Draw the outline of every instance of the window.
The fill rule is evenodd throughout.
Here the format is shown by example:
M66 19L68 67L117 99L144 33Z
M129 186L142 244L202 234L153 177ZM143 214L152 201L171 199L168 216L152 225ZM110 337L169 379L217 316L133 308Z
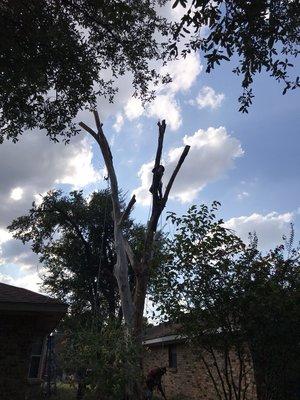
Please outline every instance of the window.
M169 344L169 368L177 368L177 349L175 344L171 344L170 346Z
M39 374L40 368L43 352L44 339L43 338L39 338L32 344L30 360L29 372L28 376L30 379L39 378Z

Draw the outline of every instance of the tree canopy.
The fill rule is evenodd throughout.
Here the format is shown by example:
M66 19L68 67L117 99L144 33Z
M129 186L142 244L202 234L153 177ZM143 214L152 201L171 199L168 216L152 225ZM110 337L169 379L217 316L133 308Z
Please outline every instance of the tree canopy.
M157 77L156 71L150 68L148 62L161 58L161 49L154 36L155 31L165 36L169 27L164 19L158 17L154 7L157 2L153 0L135 0L117 1L113 0L95 1L68 0L61 2L54 0L39 0L30 2L23 0L8 1L2 0L0 4L0 33L2 39L0 45L0 140L7 138L15 140L24 129L46 129L48 135L53 139L61 135L68 137L77 130L72 121L80 109L94 108L97 95L108 96L111 100L117 88L113 85L115 78L122 75L127 71L133 76L133 88L143 97L149 94L148 88L149 82Z
M39 260L42 268L41 273L44 289L49 293L69 303L71 314L77 317L81 314L98 314L102 319L119 317L121 323L120 302L116 280L114 276L114 268L116 261L111 195L109 190L102 190L94 193L87 199L81 191L75 191L65 194L59 190L47 192L40 204L34 203L28 213L15 219L8 228L13 234L14 238L18 239L25 243L30 243L33 251L40 256ZM138 258L144 252L145 228L142 224L134 224L130 218L123 225L125 236ZM158 231L154 248L154 252L150 270L151 277L155 276L156 267L160 264L164 251L164 238ZM129 269L130 288L133 292L136 283L133 271Z
M264 70L268 72L270 76L283 83L283 94L289 89L294 89L300 86L299 76L291 77L290 72L300 49L300 5L298 0L218 0L214 1L202 0L177 0L173 3L173 7L185 7L186 11L183 16L180 23L174 25L174 42L171 47L171 54L178 54L177 42L182 43L182 37L186 38L186 45L183 51L184 56L187 52L200 49L207 63L206 71L209 72L222 62L232 60L237 65L232 72L242 76L243 93L239 99L241 112L247 112L249 106L252 102L253 95L252 86L254 76Z
M168 256L161 268L161 274L156 274L156 280L153 284L153 298L163 316L172 321L181 323L184 334L196 347L209 375L215 384L218 399L235 400L245 399L249 385L246 372L249 367L249 353L253 367L258 400L277 399L275 400L297 399L297 384L300 372L298 339L300 316L299 300L300 268L300 248L293 246L293 231L285 243L264 254L257 249L257 237L252 236L250 245L245 245L235 234L224 227L223 221L216 218L218 203L214 203L211 209L204 205L198 208L194 205L182 216L171 213L170 218L174 226L174 235L169 241ZM233 379L232 360L230 353L234 352L239 363L240 371L238 379Z
M115 79L127 72L132 76L134 92L144 98L152 98L149 82L156 82L159 75L151 61L184 56L190 51L201 50L201 54L207 61L207 73L222 62L232 59L237 65L232 72L242 76L243 93L240 98L240 111L247 111L253 97L251 86L255 75L265 69L277 80L284 83L284 91L299 87L299 77L291 78L289 72L293 66L293 60L299 53L300 21L298 0L257 0L253 1L227 0L208 1L204 0L178 0L170 2L174 6L187 8L180 23L170 23L159 15L159 6L165 4L167 0L117 0L94 1L69 0L62 2L51 0L40 0L29 2L22 0L9 1L1 0L0 5L0 102L0 142L7 138L15 141L25 129L44 129L53 140L68 139L79 130L74 124L74 118L81 109L95 109L97 96L105 96L112 100L117 89Z
M89 312L100 314L104 319L108 316L113 317L118 314L119 306L119 300L116 282L113 273L115 261L113 226L111 214L112 206L109 191L94 192L89 200L85 199L82 192L74 191L67 196L58 191L49 192L43 199L40 205L33 204L27 215L15 219L9 227L15 238L31 243L33 251L39 255L41 264L43 268L43 286L50 293L69 303L71 307L70 311L77 316L82 313Z

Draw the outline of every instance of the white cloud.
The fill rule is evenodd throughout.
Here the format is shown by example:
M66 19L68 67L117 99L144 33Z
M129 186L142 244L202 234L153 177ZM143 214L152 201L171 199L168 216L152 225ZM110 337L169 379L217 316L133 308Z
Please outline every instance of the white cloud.
M249 197L249 193L246 191L242 191L244 192L238 193L237 198L240 200L245 199L243 198Z
M14 280L13 285L37 292L39 293L44 294L40 287L42 281L38 273L36 271L35 273L27 274Z
M15 286L20 287L36 292L43 293L40 288L40 284L42 283L41 279L38 273L36 271L35 273L27 274L20 277L14 278L6 274L4 274L0 273L0 282Z
M13 264L18 265L21 270L27 271L36 269L39 263L37 255L32 251L29 243L24 244L19 240L15 239L7 240L1 244L0 253L1 256L0 261L0 265L9 264Z
M124 110L126 117L130 120L132 120L140 117L144 113L144 109L142 105L142 103L140 99L135 97L131 97L127 102L124 108Z
M195 82L197 77L201 72L203 68L199 57L197 53L190 53L185 58L181 58L170 62L165 66L161 68L161 75L169 74L172 80L167 86L163 86L159 89L169 91L176 93L180 91L184 92L191 88Z
M147 116L151 117L155 117L159 119L165 119L167 124L171 130L177 130L181 126L182 122L181 113L181 109L179 103L175 99L174 95L158 95L149 107L147 111Z
M13 189L12 189L10 194L10 198L16 201L21 200L23 196L24 191L21 187L17 187Z
M4 274L0 273L0 282L3 283L9 284L13 284L13 278L11 276Z
M254 213L248 216L242 216L229 219L225 224L226 227L233 230L247 243L249 234L250 233L256 232L258 238L260 248L267 250L281 243L282 243L282 235L288 235L291 223L293 219L293 213L289 212L281 214L276 212L272 212L265 215Z
M204 86L200 91L195 101L194 100L190 101L190 104L195 105L197 105L199 109L208 108L214 109L219 108L225 97L226 96L222 93L216 93L214 89L208 86Z
M82 187L99 179L99 174L94 168L92 164L92 159L93 155L91 146L88 141L83 135L79 135L71 140L70 144L56 143L50 142L43 132L25 132L17 144L6 141L0 146L0 227L4 227L11 222L12 218L21 215L29 208L34 198L34 196L53 188L57 182L65 183L78 187Z
M171 192L170 197L177 199L182 202L189 202L195 199L198 193L209 183L223 176L227 170L233 166L234 159L243 155L243 151L240 142L235 138L229 135L224 127L215 128L211 127L206 130L200 129L190 136L184 136L183 141L183 145L190 145L191 149L178 175ZM153 162L143 164L138 174L141 182L140 187L134 191L138 200L144 205L148 205L150 201L149 188L151 185ZM167 183L175 167L183 149L183 146L170 150L164 160L165 169L164 184Z
M14 218L27 213L33 200L40 199L39 193L43 193L54 188L57 182L64 182L76 187L82 187L97 180L100 174L93 169L92 162L92 150L87 140L82 138L82 134L72 139L68 146L61 143L56 144L52 142L41 132L25 132L18 143L4 142L0 147L0 251L1 263L15 263L22 269L30 269L35 268L38 262L29 246L24 246L18 241L13 240L6 228Z
M173 3L171 2L167 2L163 7L156 5L156 10L160 16L165 18L169 21L172 22L180 22L186 11L186 9L180 6L178 6L174 8L172 7Z
M102 176L99 172L94 169L92 162L93 154L91 145L89 144L87 140L83 140L80 148L78 148L73 157L68 160L65 167L65 171L63 176L55 180L55 183L68 184L72 185L74 189L78 189L100 180Z
M171 130L176 130L180 127L182 123L181 108L176 96L179 92L185 92L189 90L195 82L199 74L202 70L202 66L199 57L196 53L193 53L184 58L170 62L161 68L160 73L163 75L169 74L172 80L169 84L161 84L155 88L156 96L149 104L146 104L144 108L140 99L133 97L129 98L124 107L125 116L130 120L138 119L142 116L151 117L159 119L165 119Z
M11 239L12 237L12 235L5 229L1 229L0 227L0 245L5 242ZM1 251L1 247L0 249Z
M116 132L120 132L124 123L124 118L122 114L120 113L119 112L116 116L116 119L114 124L113 127L116 131Z
M167 123L171 130L175 130L179 128L182 123L181 114L181 109L179 103L175 99L174 93L169 93L167 94L163 94L157 95L151 103L147 105L145 109L143 108L141 100L136 98L131 98L127 103L124 109L125 114L128 119L131 120L141 117L142 115L159 119L165 119Z

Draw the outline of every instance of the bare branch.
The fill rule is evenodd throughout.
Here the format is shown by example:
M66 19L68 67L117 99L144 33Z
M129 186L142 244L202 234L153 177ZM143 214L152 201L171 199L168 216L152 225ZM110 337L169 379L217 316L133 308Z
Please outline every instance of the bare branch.
M130 263L135 273L137 272L137 267L138 261L127 239L124 239L126 253L128 257Z
M159 128L158 143L157 148L155 161L154 168L157 168L160 164L163 146L164 134L165 134L166 126L165 120L162 120L162 122L157 124Z
M81 122L80 121L79 126L85 130L94 137L94 138L98 143L98 136L96 132L91 128L84 123L85 122Z
M130 213L133 206L136 202L136 198L134 194L127 206L126 210L123 213L118 223L120 227L121 227L128 218Z
M93 112L95 120L96 125L98 132L101 131L102 131L102 127L103 125L100 121L99 115L97 111L98 110L94 110Z
M167 185L164 196L163 197L163 205L165 205L168 199L169 194L171 190L172 186L179 171L190 149L190 146L186 145L183 151L175 169Z
M221 370L213 347L210 344L209 349L209 353L212 355L213 359L214 366L216 369L218 376L220 380L223 391L224 396L225 400L228 400L228 396L225 385L224 379L223 379Z
M81 121L80 126L95 138L101 150L108 173L110 181L113 210L115 245L117 256L117 262L114 271L118 284L123 314L126 323L129 327L133 326L135 334L140 338L143 316L145 299L149 275L149 267L153 254L153 244L159 218L167 202L170 191L178 173L188 153L190 147L186 146L182 154L167 186L164 196L157 194L155 190L152 196L152 210L147 229L143 252L141 257L137 258L128 242L124 236L122 230L122 226L129 216L136 199L134 195L121 215L121 206L119 198L118 182L114 167L113 160L109 144L103 131L102 125L97 111L93 111L95 122L97 128L96 132ZM161 162L164 137L166 129L166 123L164 119L162 122L158 122L158 140L153 175L153 187L157 187L157 179L161 179L162 174L154 173L159 170ZM131 294L128 279L128 265L129 261L134 271L136 279L136 288L133 299Z
M98 140L102 150L102 146L105 147L106 151L111 159L112 160L113 158L111 152L110 147L107 140L102 128L103 125L100 120L99 115L97 111L93 111L96 125L97 126L98 134ZM100 142L101 140L101 144Z
M97 111L94 111L94 115L97 128L98 132L95 139L96 139L100 147L104 160L110 181L111 187L111 193L113 202L114 214L114 218L117 218L116 224L119 219L121 213L120 208L118 184L116 175L113 163L113 158L111 153L109 144L103 131L101 122Z
M202 354L201 358L202 362L203 362L208 374L210 377L212 381L214 388L219 400L222 400L222 396L220 392L215 378L214 377L210 367L207 361L206 361L204 356Z
M151 257L151 251L154 238L154 232L156 231L159 218L167 202L170 191L178 173L189 151L190 146L185 146L180 158L174 171L166 188L165 194L161 200L153 194L152 197L152 210L148 225L146 236L145 245L145 249L148 249L148 253L144 258ZM162 151L163 139L166 127L165 120L160 124L158 122L159 130L158 148L157 150L155 163L160 162L161 155Z

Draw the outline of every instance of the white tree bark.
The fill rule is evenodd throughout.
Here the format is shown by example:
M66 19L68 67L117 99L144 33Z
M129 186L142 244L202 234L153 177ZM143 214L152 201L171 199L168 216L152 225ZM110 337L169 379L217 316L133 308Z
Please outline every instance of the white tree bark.
M122 216L119 195L118 183L113 163L113 159L108 142L103 132L102 126L97 112L95 110L94 115L97 129L97 133L81 121L80 126L93 136L99 146L102 153L110 181L113 210L114 230L114 238L117 261L114 270L114 274L117 280L123 315L125 323L131 330L133 326L134 308L128 278L128 261L122 229L120 222L122 222ZM133 206L134 201L130 202ZM130 210L126 212L129 215Z

